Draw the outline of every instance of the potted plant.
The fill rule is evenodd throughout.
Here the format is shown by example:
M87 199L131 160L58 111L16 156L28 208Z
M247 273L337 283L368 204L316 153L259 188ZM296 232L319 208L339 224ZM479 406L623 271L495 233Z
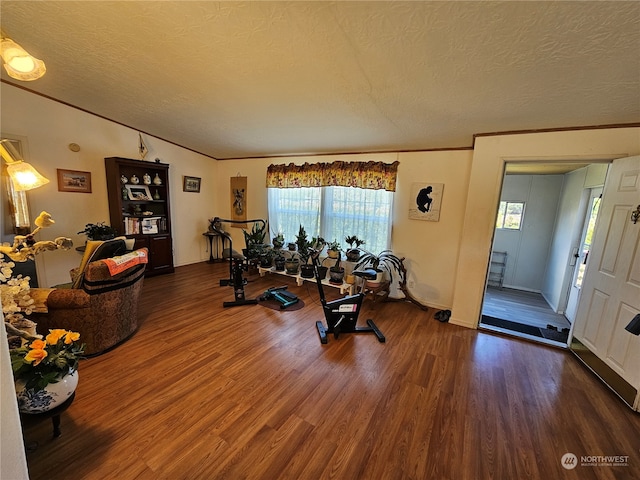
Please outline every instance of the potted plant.
M304 278L313 278L314 274L314 270L313 265L308 263L308 261L312 252L313 242L309 240L306 232L303 226L300 225L298 234L296 236L296 242L298 254L300 261L301 276ZM317 239L313 238L315 242Z
M107 240L115 238L117 234L116 229L110 226L105 224L105 222L99 222L94 224L92 223L86 224L85 228L76 234L83 234L87 236L88 240Z
M402 268L401 259L394 254L391 250L384 250L377 255L364 250L358 262L354 267L354 270L357 270L370 267L378 272L378 275L374 281L367 281L370 283L378 283L382 281L385 272L389 273L389 279L392 283L394 280L394 272L401 276Z
M275 270L280 272L285 270L285 265L286 259L284 255L280 252L277 252L274 260Z
M267 247L265 248L264 248L260 254L260 266L264 268L271 268L275 255L275 251L271 248Z
M296 275L298 272L300 265L300 260L298 256L295 252L287 251L288 256L286 258L284 267L287 274Z
M261 222L255 222L250 232L243 229L243 232L246 246L244 254L250 259L254 259L258 258L264 249L265 244L264 242L267 232L265 223Z
M30 413L39 413L50 410L68 399L75 390L78 380L77 367L85 347L76 343L79 339L79 333L69 331L61 329L53 329L44 339L38 338L33 339L23 346L11 349L10 353L12 368L16 385L16 392L20 411Z
M360 246L365 244L365 240L360 240L357 236L354 235L345 237L345 241L350 247L346 252L346 256L348 261L356 262L359 260L361 253L359 249Z
M272 242L273 248L277 250L281 249L284 245L284 236L282 232L279 232L273 237Z
M334 239L334 241L330 242L327 243L327 254L329 258L335 259L339 257L340 256L341 248L340 244Z
M341 285L343 283L344 273L345 272L344 267L341 266L341 254L342 253L338 252L338 256L336 262L333 266L329 268L330 283L337 284Z

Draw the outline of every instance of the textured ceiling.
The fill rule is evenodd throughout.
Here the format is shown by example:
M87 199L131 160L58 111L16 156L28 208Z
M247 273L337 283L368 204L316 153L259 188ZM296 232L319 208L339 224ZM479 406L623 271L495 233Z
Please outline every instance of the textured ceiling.
M475 133L633 123L640 121L640 2L350 2L46 1L1 1L1 30L47 64L47 75L35 82L18 82L2 74L2 79L202 153L219 159L269 155L414 150L472 146Z

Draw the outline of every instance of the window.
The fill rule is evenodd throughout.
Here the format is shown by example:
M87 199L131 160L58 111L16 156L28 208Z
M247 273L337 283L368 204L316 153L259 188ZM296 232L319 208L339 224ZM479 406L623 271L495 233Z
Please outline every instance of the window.
M519 230L521 227L525 204L522 202L513 202L501 201L500 203L496 225L496 229L504 229Z
M269 222L271 233L283 232L286 241L293 241L302 223L310 238L319 235L328 241L337 240L344 248L348 248L344 243L344 237L351 235L356 235L367 243L362 247L376 253L389 248L392 228L393 191L366 189L351 187L332 186L328 187L268 188Z

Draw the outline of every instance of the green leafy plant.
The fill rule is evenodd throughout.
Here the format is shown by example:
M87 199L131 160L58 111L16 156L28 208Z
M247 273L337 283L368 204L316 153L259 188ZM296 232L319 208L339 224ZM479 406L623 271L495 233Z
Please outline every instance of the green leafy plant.
M365 244L365 240L360 240L357 236L353 235L345 237L345 243L349 244L350 249L356 248L356 249Z
M244 236L247 249L252 247L251 246L263 244L265 239L267 230L266 228L266 224L259 222L255 222L250 232L243 229Z
M329 251L340 252L342 249L340 243L335 240L334 238L334 241L328 242L327 245L327 250Z
M307 234L303 226L300 225L298 234L296 236L296 242L298 254L302 265L307 263L311 253L310 250L312 246L312 242L308 238Z
M354 270L357 270L370 267L379 272L384 271L388 272L390 281L394 282L394 272L402 278L402 264L401 259L394 254L391 250L384 250L377 255L364 250L362 255L354 267Z
M86 224L85 228L77 233L86 235L89 240L105 240L113 238L117 235L116 229L108 225L104 222L99 222L97 223L92 223Z

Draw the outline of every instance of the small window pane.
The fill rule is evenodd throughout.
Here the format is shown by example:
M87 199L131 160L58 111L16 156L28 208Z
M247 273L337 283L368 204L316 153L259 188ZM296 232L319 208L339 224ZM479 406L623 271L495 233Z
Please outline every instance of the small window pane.
M500 203L496 225L496 228L501 229L506 229L519 230L522 222L524 210L524 203L520 202L503 202Z

